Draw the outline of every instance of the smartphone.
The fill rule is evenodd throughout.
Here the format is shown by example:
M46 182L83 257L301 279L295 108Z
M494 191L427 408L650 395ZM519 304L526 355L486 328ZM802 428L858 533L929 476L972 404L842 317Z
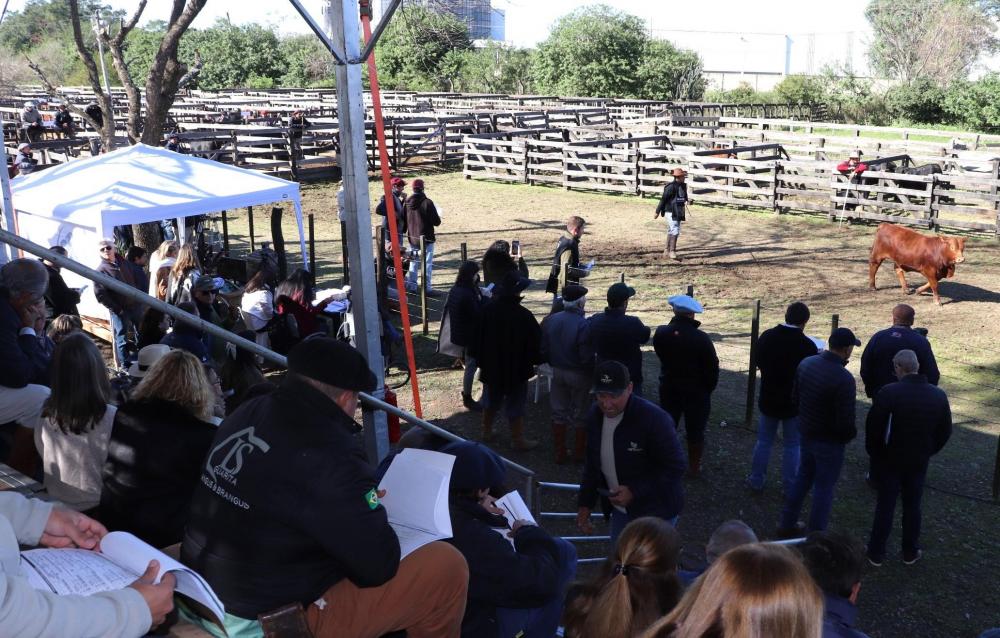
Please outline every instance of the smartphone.
M519 257L521 252L520 244L520 240L512 240L511 245L511 255L515 257Z

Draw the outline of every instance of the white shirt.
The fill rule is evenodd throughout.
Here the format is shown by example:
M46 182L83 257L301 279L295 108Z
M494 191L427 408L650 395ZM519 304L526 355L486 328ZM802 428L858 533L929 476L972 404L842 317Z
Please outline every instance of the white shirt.
M241 309L243 316L248 328L256 332L263 329L273 317L274 313L273 297L273 293L267 288L244 294L241 301Z
M601 443L600 454L601 470L605 477L609 491L615 491L619 486L615 463L614 446L614 434L616 429L623 419L624 411L615 417L604 417L601 432ZM625 508L615 505L614 507L623 513L626 513Z

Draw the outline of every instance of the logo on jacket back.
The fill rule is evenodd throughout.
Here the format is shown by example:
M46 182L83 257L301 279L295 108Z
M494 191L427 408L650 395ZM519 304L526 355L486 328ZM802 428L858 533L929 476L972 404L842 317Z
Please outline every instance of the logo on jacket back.
M630 441L626 451L629 452L640 453L644 451L635 441Z
M263 453L268 453L270 446L265 441L254 435L254 428L250 427L233 434L225 439L211 451L206 462L206 469L209 474L234 486L237 484L237 477L243 466L248 456L258 449Z

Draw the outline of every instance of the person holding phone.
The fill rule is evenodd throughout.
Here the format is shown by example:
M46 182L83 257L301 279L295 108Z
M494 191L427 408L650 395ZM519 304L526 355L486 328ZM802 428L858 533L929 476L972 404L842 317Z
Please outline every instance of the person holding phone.
M582 217L573 215L566 222L566 234L559 239L553 258L550 274L546 288L546 292L555 295L559 293L561 285L574 284L579 284L580 279L587 277L590 273L589 269L580 266L579 244L585 230L586 221ZM561 284L560 280L566 272L566 281Z
M668 231L667 246L663 253L672 260L679 261L676 251L682 223L687 217L689 213L689 201L687 187L685 181L687 173L681 168L677 168L672 171L673 181L666 185L656 209L654 219L665 215L668 225Z

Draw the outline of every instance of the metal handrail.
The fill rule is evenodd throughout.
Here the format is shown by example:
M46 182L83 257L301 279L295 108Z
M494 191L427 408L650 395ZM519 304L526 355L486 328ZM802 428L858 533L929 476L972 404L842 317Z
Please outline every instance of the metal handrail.
M181 322L195 327L215 337L233 344L283 368L287 368L287 358L282 355L215 325L145 293L130 285L88 267L6 230L0 228L0 241L44 259L67 270L106 287L120 294L164 313ZM459 436L373 396L366 393L360 393L360 401L369 408L383 411L450 441L461 442L467 440ZM525 483L525 498L527 506L532 507L534 498L534 471L501 456L506 467L523 476Z

